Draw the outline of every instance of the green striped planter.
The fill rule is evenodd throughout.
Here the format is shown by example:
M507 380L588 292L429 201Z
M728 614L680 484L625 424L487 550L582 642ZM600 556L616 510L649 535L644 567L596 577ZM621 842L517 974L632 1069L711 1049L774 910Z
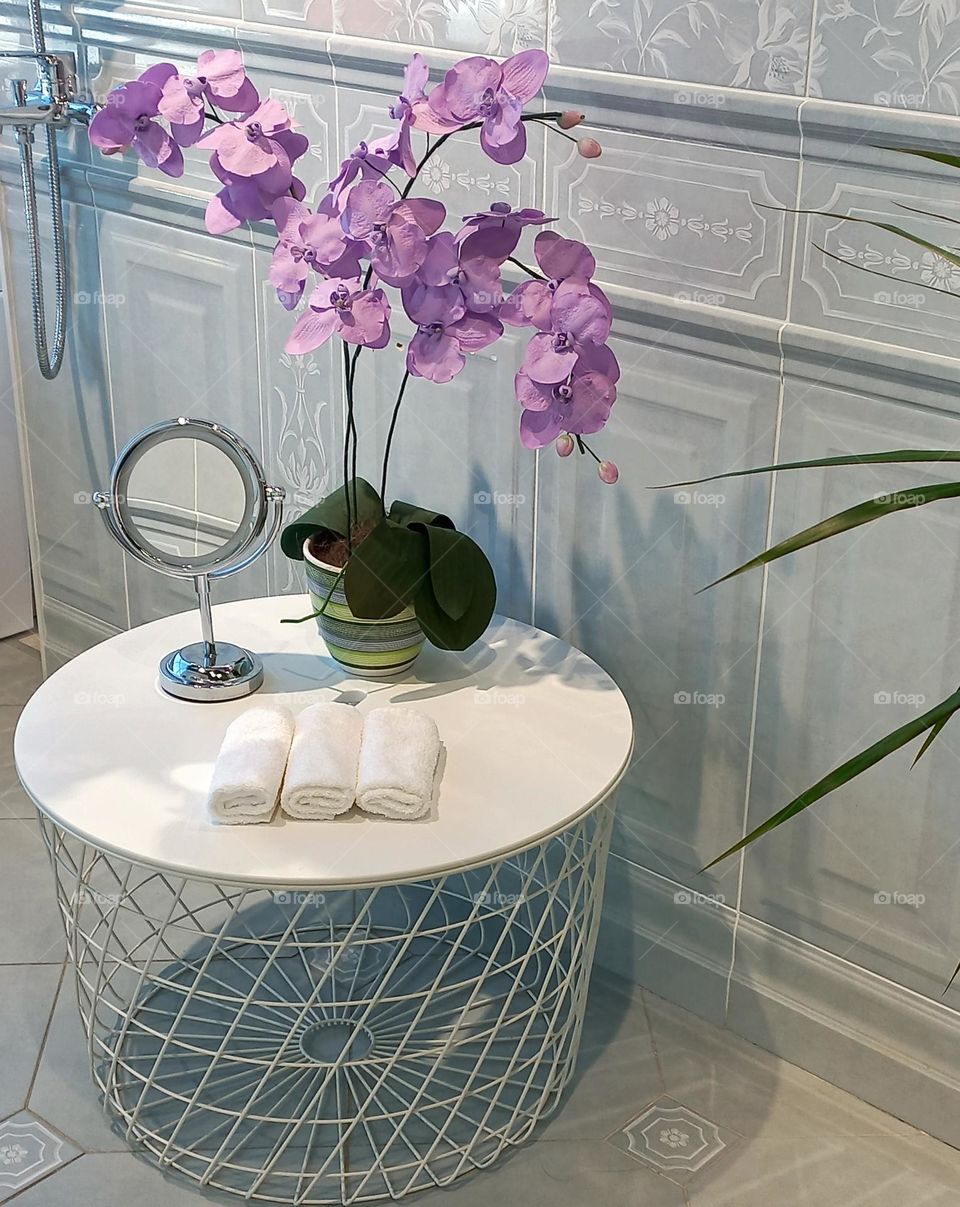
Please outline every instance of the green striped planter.
M413 609L409 608L386 620L366 620L354 616L347 603L342 581L337 582L340 570L316 559L309 551L305 541L303 551L308 589L315 611L324 608L323 614L317 617L318 626L331 656L342 666L358 678L381 678L400 675L411 667L422 649L425 639Z

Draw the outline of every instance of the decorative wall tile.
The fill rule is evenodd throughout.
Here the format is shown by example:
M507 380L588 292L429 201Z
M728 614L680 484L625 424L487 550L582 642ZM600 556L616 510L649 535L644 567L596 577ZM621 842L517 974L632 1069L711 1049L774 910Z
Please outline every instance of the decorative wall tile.
M948 502L892 516L794 555L769 571L749 824L754 827L831 769L951 694L960 680L960 659L952 619L960 591L959 508ZM742 905L747 913L859 965L938 999L956 964L960 942L955 811L958 735L948 726L914 770L915 743L767 836L746 853ZM840 388L796 362L788 362L780 459L786 461L903 447L955 448L960 440L960 419L953 386L910 399L913 405L874 396L867 386ZM908 491L915 484L954 480L950 468L879 466L813 471L783 476L776 493L775 540L878 494ZM741 836L733 826L724 834L724 846Z
M91 209L68 204L65 211L70 277L68 347L61 373L52 383L43 379L36 364L29 286L30 267L21 193L5 188L2 199L10 279L24 285L9 292L18 349L18 387L23 399L23 416L30 461L39 545L39 567L43 593L118 627L128 626L121 551L104 527L97 509L91 505L91 493L107 480L114 452L109 383L104 352L103 312L97 300L102 292L96 224ZM47 299L53 298L52 247L48 206L43 195L38 198Z
M816 51L811 66L810 93L832 99L909 109L956 114L960 111L960 6L950 0L822 0L817 15Z
M546 39L546 0L333 0L337 32L371 38L386 39L428 47L435 45L453 49L493 55L508 55L529 47L543 47Z
M595 0L590 5L578 0L554 0L551 56L566 64L633 74L799 95L805 91L812 0L729 0L722 6L708 0L635 0L631 4L613 0Z
M257 339L254 308L244 304L253 284L253 247L125 215L106 213L100 217L105 321L118 446L147 425L184 414L223 423L237 431L259 454L261 450L260 404L257 371ZM130 562L127 568L132 624L191 605L193 600L191 584L159 576ZM263 562L217 586L218 599L258 594L266 588Z
M333 30L333 0L243 0L243 15L246 20L329 32Z
M699 596L695 593L742 559L744 549L763 540L764 499L735 480L697 488L649 490L657 484L702 477L741 465L744 457L763 463L772 455L778 388L774 362L748 368L678 352L649 332L643 338L618 332L615 341L623 372L610 424L589 442L600 456L613 455L622 473L615 489L601 484L592 458L576 456L561 462L549 448L541 457L536 583L536 622L588 652L616 677L631 703L637 736L632 766L619 791L614 849L629 860L696 892L684 906L735 904L736 870L729 866L698 876L743 817L759 607L759 580L744 578Z
M285 353L283 347L296 318L280 306L267 276L271 254L264 248L257 250L255 261L258 285L258 325L260 345L261 403L263 422L264 462L268 480L286 490L285 511L292 518L315 504L339 484L342 474L339 451L342 434L342 371L334 341L307 356L299 357ZM275 543L267 556L271 592L284 593L305 591L298 564L289 561Z
M791 316L793 322L954 358L960 349L957 320L960 315L960 269L903 237L867 225L808 214L802 218L797 246L796 283ZM901 226L938 245L955 243L953 226L904 211L903 206L946 214L955 221L960 217L960 201L953 200L954 178L915 167L916 161L890 151L890 164L879 170L846 163L812 161L804 165L802 208L851 215Z
M605 151L600 160L585 161L573 150L560 162L549 149L548 209L594 249L599 264L597 278L628 288L642 288L688 302L728 307L779 317L785 316L792 216L781 211L795 204L797 164L793 159L684 142L672 142L619 131L596 131Z

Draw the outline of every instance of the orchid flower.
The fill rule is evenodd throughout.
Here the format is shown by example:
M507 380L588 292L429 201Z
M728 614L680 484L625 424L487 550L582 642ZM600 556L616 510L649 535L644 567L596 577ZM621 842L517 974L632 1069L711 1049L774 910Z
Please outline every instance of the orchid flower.
M210 167L224 187L209 201L206 212L206 226L211 233L222 234L234 229L243 222L263 220L272 217L272 207L279 197L286 195L301 201L306 193L304 184L292 174L292 163L304 154L309 144L304 136L290 130L281 130L271 140L276 161L272 168L258 176L248 177L231 173L225 169L216 153L210 158Z
M565 239L550 230L539 233L534 243L534 254L538 264L546 279L527 281L516 287L498 311L501 320L515 326L535 326L542 330L549 330L552 304L557 289L563 281L573 278L589 281L596 269L596 261L589 249L581 242ZM603 299L604 295L594 285L590 292Z
M199 55L195 76L185 76L175 73L165 82L159 106L160 115L171 123L172 134L180 146L192 146L203 133L206 102L230 112L249 113L257 108L260 99L256 89L245 73L240 51L228 49L220 51L208 50Z
M425 100L425 87L430 73L425 61L419 53L415 53L406 67L402 92L389 110L390 117L399 124L392 134L372 144L375 155L384 157L389 163L402 169L412 179L416 174L416 158L412 149L411 129L414 123L414 106Z
M198 142L198 146L211 149L223 169L234 176L247 178L261 176L280 165L286 156L282 143L277 136L291 130L291 119L283 105L274 98L267 98L248 116L221 125L207 132Z
M417 279L428 288L447 289L449 296L461 297L466 308L474 313L488 312L497 308L503 296L499 262L494 258L478 254L465 258L451 231L440 231L428 239L426 257L417 272Z
M334 333L338 333L346 343L381 349L390 341L389 319L391 308L384 292L378 288L362 290L358 279L328 279L320 282L311 295L308 309L301 315L285 345L285 351L290 354L301 355L312 351L324 344Z
M593 293L589 282L571 277L558 286L553 296L547 328L530 338L523 364L523 372L538 384L552 385L565 381L572 372L587 344L603 344L610 332L612 316L609 302Z
M526 150L526 132L521 117L523 107L541 88L550 64L545 51L533 49L514 55L501 65L483 56L467 57L447 72L443 82L431 92L429 98L414 105L414 125L429 133L443 134L477 121L482 122L480 142L487 155L499 164L512 164L523 158Z
M105 106L92 119L89 129L90 142L108 156L131 147L148 167L155 168L172 177L182 176L184 167L182 153L171 135L153 120L159 115L163 88L167 80L177 74L177 68L171 63L161 63L145 70L139 78L119 86L108 95Z
M327 195L316 213L300 201L288 196L277 199L271 210L279 238L273 254L269 275L285 308L292 309L301 298L310 270L335 278L358 278L361 272L360 257L361 245L350 239L343 232L339 218Z
M457 238L466 245L468 255L481 254L497 258L502 264L516 248L525 227L531 225L542 225L556 220L546 216L541 210L533 208L513 209L507 202L494 202L489 210L465 216Z
M346 159L342 161L338 175L328 183L334 202L339 202L342 191L360 175L362 179L381 178L385 176L391 165L384 150L376 143L372 144L362 140Z
M440 202L417 198L398 201L390 186L382 181L362 181L354 185L347 197L341 221L344 230L350 237L367 243L371 265L379 277L389 284L402 285L411 279L423 262L427 253L427 238L439 228L445 218L445 209Z
M522 371L515 378L516 395L523 408L520 424L520 438L525 447L532 449L541 448L553 442L561 433L590 434L604 428L616 397L616 380L620 373L614 357L604 345L590 345L583 350L570 374L565 380L555 384L541 384Z
M461 298L454 301L442 290L416 283L403 291L404 306L408 315L419 326L407 349L406 366L411 375L426 378L436 383L446 383L458 374L465 365L464 352L477 351L491 344L503 334L502 324L491 315L470 313Z

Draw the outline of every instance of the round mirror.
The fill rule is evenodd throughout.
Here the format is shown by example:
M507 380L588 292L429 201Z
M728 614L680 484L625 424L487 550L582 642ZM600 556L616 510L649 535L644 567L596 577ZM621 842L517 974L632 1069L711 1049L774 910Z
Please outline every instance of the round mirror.
M113 468L109 492L95 492L94 499L114 537L129 554L166 575L194 579L198 597L202 640L172 651L160 663L160 686L171 695L194 701L238 698L258 689L264 678L261 660L249 650L214 639L209 582L241 570L263 553L280 529L284 490L266 485L262 469L250 448L232 431L204 420L180 418L162 422L139 433L121 452ZM273 515L268 533L264 532L272 507Z
M190 578L202 573L218 578L243 564L246 552L264 529L271 494L252 451L233 432L205 421L181 418L156 425L137 435L120 454L114 467L107 505L122 544L135 556L163 572Z

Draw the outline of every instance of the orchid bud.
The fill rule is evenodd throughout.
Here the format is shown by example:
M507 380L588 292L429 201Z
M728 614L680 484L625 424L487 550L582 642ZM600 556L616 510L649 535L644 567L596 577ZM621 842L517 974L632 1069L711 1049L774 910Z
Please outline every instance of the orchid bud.
M580 124L584 119L584 115L573 110L568 110L563 112L557 120L557 125L563 130L568 130Z
M614 484L618 481L619 475L619 471L617 466L613 461L605 460L598 465L598 473L601 480L607 484Z
M602 148L598 141L590 136L579 140L577 144L578 152L580 156L586 159L592 159L600 157L602 153Z
M575 442L572 436L568 433L563 433L557 438L555 447L557 454L561 457L567 457L571 455L575 448Z

